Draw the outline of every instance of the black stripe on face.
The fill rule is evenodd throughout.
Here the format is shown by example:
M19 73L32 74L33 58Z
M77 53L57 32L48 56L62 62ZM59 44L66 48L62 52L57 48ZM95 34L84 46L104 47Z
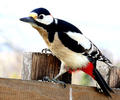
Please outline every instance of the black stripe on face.
M75 52L80 53L86 52L85 51L85 49L79 44L78 43L78 42L69 37L66 33L60 32L58 34L59 39L60 39L64 46Z

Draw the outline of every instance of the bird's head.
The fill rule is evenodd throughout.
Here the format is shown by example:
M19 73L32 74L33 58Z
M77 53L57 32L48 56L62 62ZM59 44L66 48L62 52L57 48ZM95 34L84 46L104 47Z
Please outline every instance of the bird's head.
M38 8L36 9L35 9L31 11L29 16L27 17L21 18L20 20L24 22L30 23L31 25L35 27L39 27L40 25L40 27L47 26L53 23L54 22L54 18L53 18L48 10L44 8Z

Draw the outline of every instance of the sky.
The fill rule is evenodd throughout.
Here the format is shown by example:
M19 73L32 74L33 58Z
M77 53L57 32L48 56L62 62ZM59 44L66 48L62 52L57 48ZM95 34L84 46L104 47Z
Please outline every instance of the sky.
M103 50L108 50L113 54L115 59L120 59L120 54L119 49L120 51L120 44L119 46L120 41L119 37L120 31L120 12L119 14L120 6L120 1L118 0L18 0L2 0L0 4L0 44L7 42L11 43L19 48L24 51L41 51L41 49L46 47L45 43L44 42L36 30L31 27L30 25L19 21L19 18L23 17L28 16L30 11L36 8L41 7L47 8L51 13L52 16L56 18L62 19L70 22L76 26L82 31L84 35L95 43L99 49Z

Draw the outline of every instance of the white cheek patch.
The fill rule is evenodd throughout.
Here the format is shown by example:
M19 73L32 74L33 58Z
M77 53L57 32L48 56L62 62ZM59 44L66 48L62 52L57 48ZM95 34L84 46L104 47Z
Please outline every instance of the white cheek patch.
M45 15L43 19L37 19L35 20L46 25L48 25L52 23L53 21L53 17L49 15L46 15L46 17Z

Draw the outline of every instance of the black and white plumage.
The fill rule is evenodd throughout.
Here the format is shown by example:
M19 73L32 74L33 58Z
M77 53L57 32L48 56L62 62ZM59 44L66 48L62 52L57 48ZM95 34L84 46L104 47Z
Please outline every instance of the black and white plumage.
M19 20L30 23L41 35L48 46L48 47L57 58L62 62L59 74L55 77L55 79L70 69L79 69L83 71L94 78L98 83L106 95L110 96L109 92L112 92L112 90L107 84L104 80L101 75L96 68L96 63L97 61L101 61L111 66L112 64L109 59L106 58L100 51L89 39L85 37L79 29L70 23L67 22L56 18L52 17L48 10L47 10L43 8L37 8L31 12L30 16L25 18L22 18Z
M88 56L89 58L89 56L97 60L102 61L109 65L111 65L112 64L110 60L108 59L103 55L102 54L98 48L87 38L85 37L79 29L69 23L62 20L56 19L58 23L57 23L56 27L59 28L55 31L58 32L58 35L62 43L67 47L73 51L79 53L83 53L81 54Z

